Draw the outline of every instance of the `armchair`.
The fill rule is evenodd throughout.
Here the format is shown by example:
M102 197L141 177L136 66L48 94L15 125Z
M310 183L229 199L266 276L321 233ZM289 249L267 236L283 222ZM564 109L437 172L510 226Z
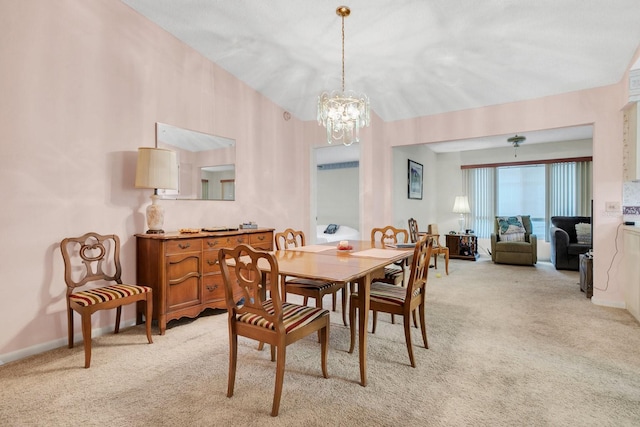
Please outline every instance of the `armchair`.
M550 257L552 262L557 270L579 270L579 255L585 253L592 247L590 234L588 240L577 239L576 224L591 224L591 218L580 216L555 216L551 218L550 236L551 252Z
M491 234L491 250L492 262L497 263L523 265L533 265L537 263L537 239L536 235L532 234L532 227L529 214L520 216L504 217L496 217L494 223L494 233Z

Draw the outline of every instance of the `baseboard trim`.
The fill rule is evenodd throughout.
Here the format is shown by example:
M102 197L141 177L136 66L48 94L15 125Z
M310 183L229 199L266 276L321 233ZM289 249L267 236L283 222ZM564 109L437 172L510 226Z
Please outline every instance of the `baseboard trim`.
M0 365L12 362L48 351L58 348L68 346L68 341L66 337L39 344L12 352L0 354ZM114 326L105 327L96 329L92 329L92 338L114 332ZM122 329L136 325L135 319L131 319L133 320L121 322L120 328ZM74 345L78 344L82 345L82 333L80 332L74 335Z
M591 302L596 305L610 307L617 308L626 309L626 305L624 301L611 301L598 298L594 296L591 298Z

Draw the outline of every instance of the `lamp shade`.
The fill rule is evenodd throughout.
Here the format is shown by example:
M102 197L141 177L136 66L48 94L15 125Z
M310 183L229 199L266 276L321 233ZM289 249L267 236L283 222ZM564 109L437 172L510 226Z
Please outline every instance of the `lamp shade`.
M136 171L135 187L140 188L163 189L169 189L178 190L178 171L177 156L175 152L170 150L164 149L144 147L138 148L138 157Z
M456 213L463 214L470 213L470 209L469 205L468 198L467 196L456 196L453 208L453 212Z

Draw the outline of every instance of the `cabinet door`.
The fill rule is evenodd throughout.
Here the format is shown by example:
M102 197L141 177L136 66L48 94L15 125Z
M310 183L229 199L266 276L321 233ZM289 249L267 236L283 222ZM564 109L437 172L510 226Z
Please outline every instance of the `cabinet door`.
M201 283L200 266L201 252L193 252L189 253L167 256L165 269L167 276L167 284L166 301L167 311L172 311L191 306L200 304L201 296Z

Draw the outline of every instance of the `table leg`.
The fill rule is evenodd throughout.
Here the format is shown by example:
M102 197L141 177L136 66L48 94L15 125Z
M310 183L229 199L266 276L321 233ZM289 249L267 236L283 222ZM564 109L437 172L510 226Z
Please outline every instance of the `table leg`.
M363 387L367 385L367 379L366 375L367 365L367 339L368 335L367 331L369 311L370 303L369 299L370 295L371 274L368 274L358 280L359 306L359 314L358 318L359 322L359 352L360 370L361 384Z

